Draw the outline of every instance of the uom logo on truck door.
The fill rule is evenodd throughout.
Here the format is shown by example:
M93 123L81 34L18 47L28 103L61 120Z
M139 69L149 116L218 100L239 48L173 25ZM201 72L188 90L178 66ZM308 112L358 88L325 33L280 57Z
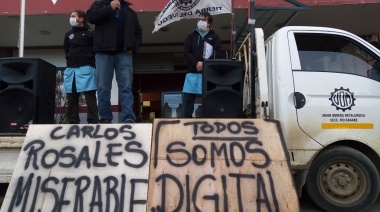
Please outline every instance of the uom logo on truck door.
M351 110L352 107L355 106L355 102L354 93L349 91L348 87L347 89L345 89L342 87L339 89L335 89L335 91L333 92L331 92L331 98L328 99L332 102L332 106L336 106L336 110L342 110L344 113L346 109Z

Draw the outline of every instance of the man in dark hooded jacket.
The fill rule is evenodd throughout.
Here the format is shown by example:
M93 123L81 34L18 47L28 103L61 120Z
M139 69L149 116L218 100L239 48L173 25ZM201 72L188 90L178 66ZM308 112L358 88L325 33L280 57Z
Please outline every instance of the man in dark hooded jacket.
M184 58L188 65L188 70L185 78L185 82L183 88L183 99L182 103L183 109L183 118L191 118L194 110L194 104L196 96L202 94L202 79L203 61L206 59L220 58L221 52L221 42L219 36L211 29L211 25L213 21L212 16L208 12L204 12L199 15L199 19L197 23L197 28L193 32L189 34L185 42L184 47ZM205 54L205 48L211 51L210 55Z
M142 42L142 30L136 12L129 7L132 4L124 0L95 0L87 12L87 18L90 23L95 24L94 39L94 48L96 61L97 79L98 105L100 119L99 123L111 123L113 119L110 97L111 97L112 80L115 72L121 108L121 121L124 123L132 123L136 122L136 117L133 111L133 96L132 92L133 72L132 55L137 52Z

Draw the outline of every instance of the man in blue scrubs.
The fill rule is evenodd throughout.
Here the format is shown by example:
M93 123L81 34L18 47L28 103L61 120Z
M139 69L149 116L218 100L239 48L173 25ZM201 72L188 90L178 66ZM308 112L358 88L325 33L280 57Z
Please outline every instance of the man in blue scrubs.
M190 33L185 41L184 48L184 57L188 65L188 70L186 75L184 84L183 89L183 118L191 118L194 110L194 104L196 96L202 94L202 79L203 61L208 58L204 58L204 54L205 42L207 42L206 46L208 46L208 48L212 47L212 53L209 58L215 58L214 54L220 55L219 54L221 51L221 42L219 36L211 29L211 25L213 21L212 16L208 12L204 12L199 15L199 19L197 23L197 28Z

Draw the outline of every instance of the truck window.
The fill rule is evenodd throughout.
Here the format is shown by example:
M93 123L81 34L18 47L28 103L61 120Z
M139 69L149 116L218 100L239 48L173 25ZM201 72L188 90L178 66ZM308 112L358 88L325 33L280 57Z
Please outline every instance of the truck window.
M308 34L296 33L295 35L299 56L302 71L309 71L335 72L359 75L380 81L380 61L366 49L345 38L343 38L336 36L330 36L314 34Z

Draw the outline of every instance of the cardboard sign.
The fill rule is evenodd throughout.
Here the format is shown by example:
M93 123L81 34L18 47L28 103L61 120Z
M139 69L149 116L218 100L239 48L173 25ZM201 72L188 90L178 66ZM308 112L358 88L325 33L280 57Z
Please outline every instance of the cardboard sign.
M140 211L145 211L146 207L147 197L152 124L106 124L104 125L31 125L28 131L15 168L12 179L2 206L2 211Z
M154 123L150 169L148 203L147 210L154 212L163 211L275 211L299 211L299 204L290 169L289 161L279 122L248 119L155 119Z

